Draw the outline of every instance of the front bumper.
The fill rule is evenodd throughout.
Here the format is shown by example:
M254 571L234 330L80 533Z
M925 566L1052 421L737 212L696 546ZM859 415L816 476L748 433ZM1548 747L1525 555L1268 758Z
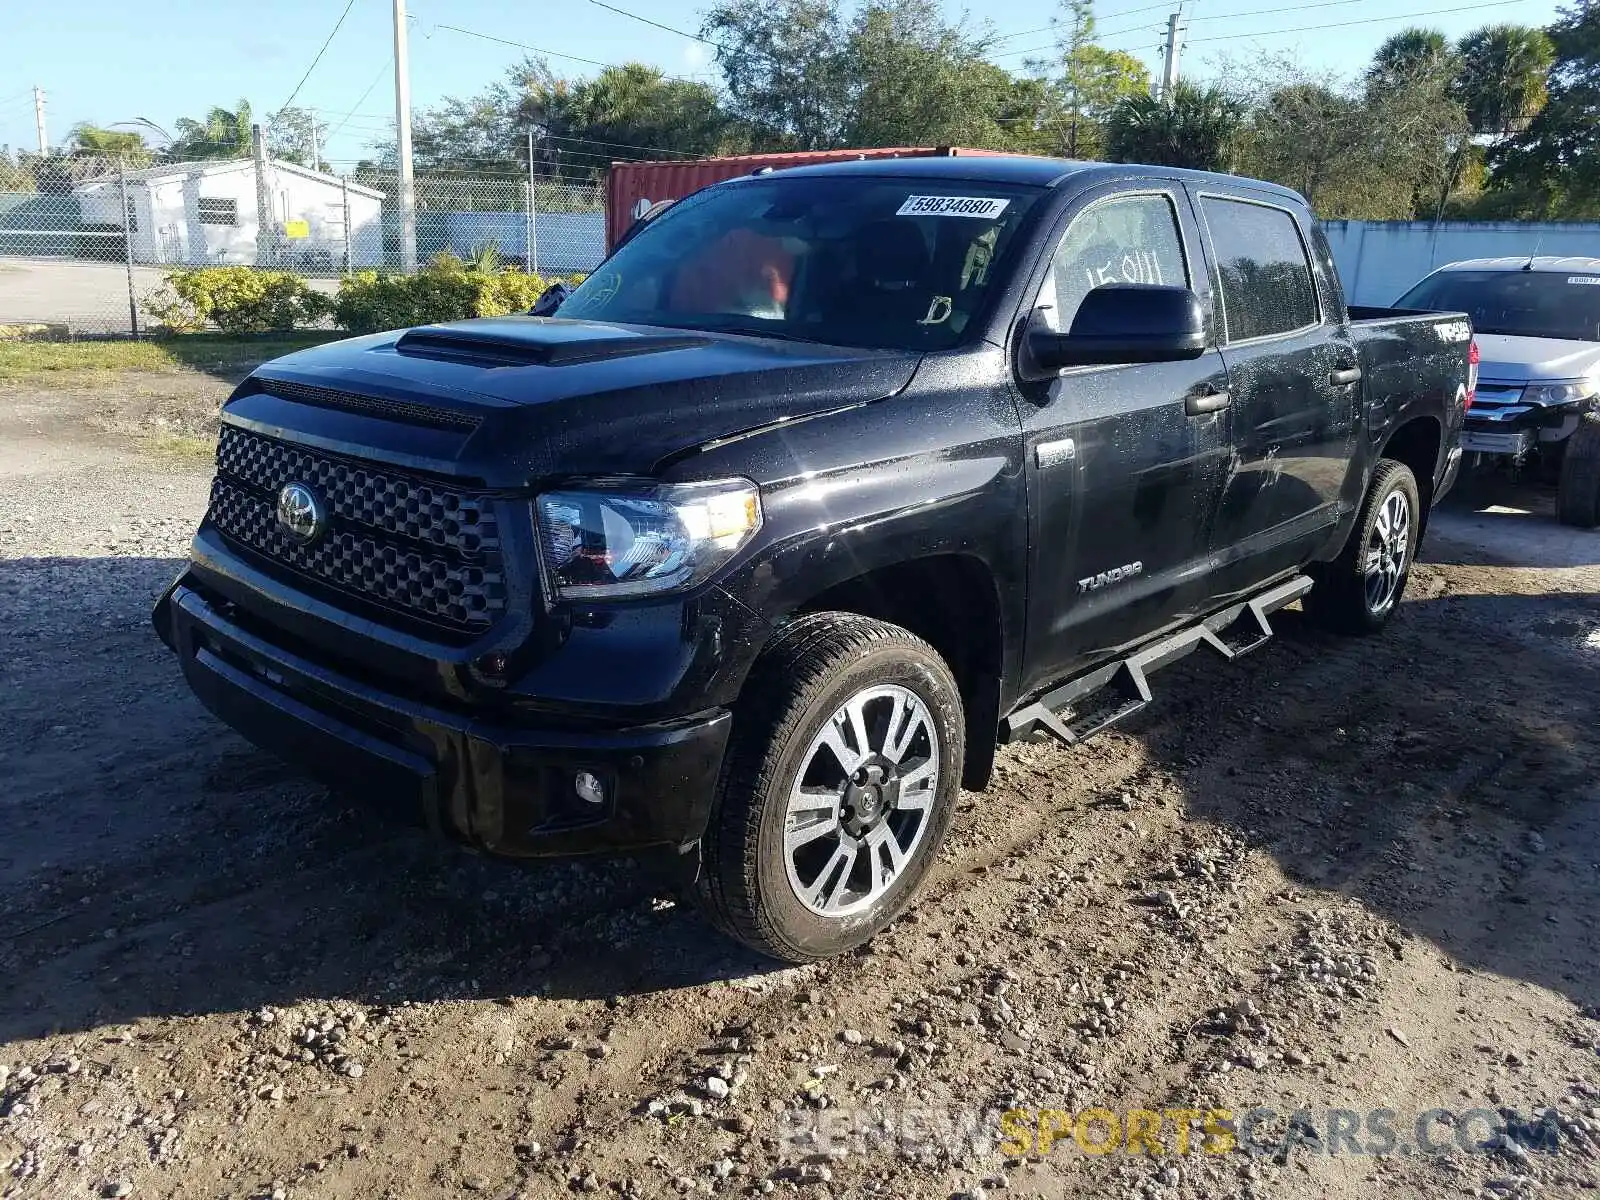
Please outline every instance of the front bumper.
M491 721L415 701L310 660L235 618L232 606L179 579L159 601L153 618L159 633L178 656L188 684L208 709L247 738L329 784L378 797L394 813L485 852L512 858L687 847L702 835L708 818L732 718L725 709L678 721L626 728L528 729L501 713ZM605 783L605 799L597 805L579 798L573 783L581 770Z

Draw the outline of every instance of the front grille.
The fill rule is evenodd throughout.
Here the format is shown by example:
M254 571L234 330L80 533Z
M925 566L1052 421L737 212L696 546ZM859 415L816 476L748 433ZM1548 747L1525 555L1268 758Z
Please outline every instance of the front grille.
M351 595L459 632L476 633L486 629L505 610L507 590L494 502L485 495L310 450L228 426L221 433L208 517L224 535L279 565ZM317 493L329 510L329 529L309 544L289 533L277 520L278 490L291 481L305 484Z
M499 548L498 531L491 505L482 497L352 462L347 462L228 426L221 431L217 455L218 472L274 495L285 483L298 482L311 486L329 504L334 515L356 523L469 555Z

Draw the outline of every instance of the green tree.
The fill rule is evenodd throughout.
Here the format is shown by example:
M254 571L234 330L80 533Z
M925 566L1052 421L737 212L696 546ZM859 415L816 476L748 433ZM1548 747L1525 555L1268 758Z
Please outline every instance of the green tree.
M1547 103L1549 75L1555 59L1555 47L1543 29L1505 24L1485 27L1465 36L1458 42L1456 51L1460 66L1450 92L1463 106L1474 134L1497 137L1521 130Z
M97 156L119 159L129 167L144 167L152 161L152 152L142 135L136 132L107 129L85 122L74 126L69 135L69 152L75 155L88 157Z
M1096 23L1091 0L1060 0L1060 14L1053 20L1058 36L1057 57L1053 62L1029 62L1029 67L1037 73L1058 76L1062 99L1060 123L1064 133L1059 151L1073 158L1095 158L1105 153L1105 123L1120 100L1150 92L1149 70L1139 59L1123 51L1109 49L1096 42Z
M13 157L8 147L0 147L0 193L33 193L37 190L33 174L24 156Z
M702 33L718 45L717 62L722 71L731 115L747 132L754 149L796 149L953 144L1059 153L1066 140L1050 131L1062 127L1060 85L1038 79L1019 79L987 60L990 44L987 30L947 19L936 0L871 0L852 10L841 0L723 0L707 14Z
M1308 73L1291 57L1255 63L1256 92L1248 99L1249 117L1238 141L1240 172L1273 181L1298 190L1326 218L1409 219L1423 212L1431 217L1452 170L1452 156L1468 137L1462 108L1446 94L1452 78L1435 52L1436 39L1419 37L1386 43L1359 81Z
M249 157L252 152L252 114L248 100L241 99L233 111L214 106L201 118L179 118L175 123L176 135L166 149L166 156L173 161L187 161Z
M722 107L715 91L704 83L670 78L658 69L638 62L604 68L595 78L574 83L547 76L526 80L513 122L520 128L536 130L536 155L544 164L569 174L599 175L610 160L650 157L704 156L742 148L733 121Z
M266 130L268 152L273 158L291 162L314 169L320 169L320 162L312 160L314 151L320 156L325 145L328 128L327 122L320 121L312 111L298 107L289 107L275 114Z
M722 0L705 14L700 34L718 45L716 57L734 115L749 126L759 146L811 150L841 145L846 134L850 91L845 50L846 24L839 0Z
M1110 161L1150 163L1213 171L1230 171L1234 156L1234 142L1244 122L1245 108L1240 99L1215 86L1200 87L1180 81L1170 96L1158 100L1148 95L1126 96L1114 106L1107 123L1106 148Z
M522 179L527 172L528 134L533 133L535 165L541 174L555 174L577 181L591 181L604 173L611 160L708 155L741 148L739 132L710 87L700 83L670 78L654 67L633 63L604 68L594 79L574 81L555 75L542 60L529 58L512 67L506 77L472 98L448 97L413 120L413 155L418 172L446 171ZM388 140L378 146L377 161L359 168L394 169L395 145Z
M1445 35L1436 30L1413 27L1391 36L1380 45L1366 74L1368 88L1379 92L1394 88L1413 85L1420 80L1435 80L1442 86L1457 74L1459 63Z
M1001 149L1008 137L999 120L1013 94L1009 78L984 57L988 47L986 39L944 19L936 0L876 0L859 10L850 26L839 71L845 82L845 109L841 117L841 144L846 146L923 145L962 145Z
M1600 0L1582 0L1561 11L1558 20L1547 30L1556 52L1548 84L1548 100L1522 131L1490 151L1491 189L1499 194L1497 198L1514 216L1584 218L1600 217Z

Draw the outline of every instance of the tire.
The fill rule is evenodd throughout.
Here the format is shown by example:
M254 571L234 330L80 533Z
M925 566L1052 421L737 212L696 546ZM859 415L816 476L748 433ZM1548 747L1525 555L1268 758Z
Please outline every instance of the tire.
M1363 635L1379 632L1393 616L1403 595L1417 544L1422 516L1417 484L1411 469L1394 459L1380 459L1357 520L1344 549L1333 562L1314 564L1308 571L1315 585L1302 602L1307 617L1322 627L1342 634Z
M1561 524L1590 529L1600 523L1600 412L1588 412L1582 417L1578 427L1565 443L1558 487L1557 516Z
M794 964L820 960L853 950L884 928L904 909L937 855L955 807L964 760L965 724L959 690L945 662L928 644L898 626L848 613L821 613L795 620L757 662L737 708L717 798L705 837L695 899L714 925L747 947ZM790 852L785 836L791 825L812 834ZM864 763L845 760L859 752L862 731L872 752ZM791 813L790 802L805 786L808 794Z

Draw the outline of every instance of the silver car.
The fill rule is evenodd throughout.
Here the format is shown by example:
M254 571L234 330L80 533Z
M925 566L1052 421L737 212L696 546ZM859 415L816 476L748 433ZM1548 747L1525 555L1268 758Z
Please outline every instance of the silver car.
M1476 393L1466 419L1462 442L1469 461L1503 463L1515 473L1532 464L1560 477L1559 514L1568 523L1590 526L1600 522L1600 366L1600 257L1544 257L1474 259L1450 264L1431 273L1396 302L1398 308L1463 310L1470 314L1481 359Z

